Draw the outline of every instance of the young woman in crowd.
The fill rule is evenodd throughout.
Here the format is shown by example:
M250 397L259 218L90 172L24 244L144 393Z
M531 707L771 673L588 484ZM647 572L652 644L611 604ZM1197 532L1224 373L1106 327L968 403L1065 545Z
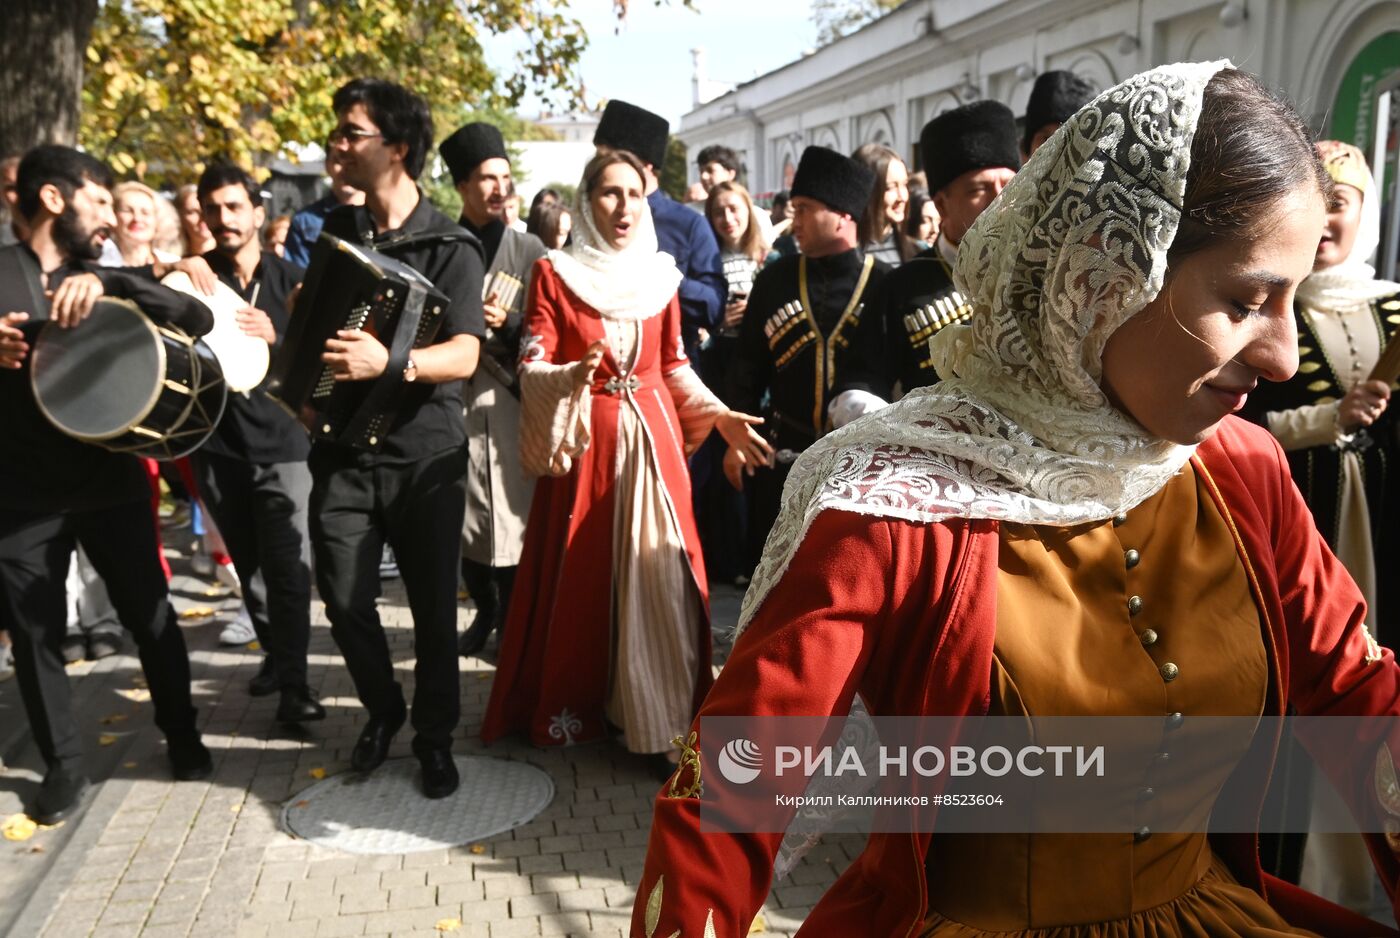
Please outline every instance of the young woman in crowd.
M175 205L180 222L181 257L187 257L201 255L214 249L215 242L204 220L195 184L190 183L181 186L177 191Z
M919 251L926 250L933 245L939 230L940 219L936 205L926 190L914 187L910 192L908 215L905 224L905 233L912 240Z
M686 455L716 427L728 443L766 459L768 444L749 426L761 420L730 411L701 383L682 352L677 288L682 277L670 256L659 252L645 193L643 166L629 152L604 150L588 163L579 187L573 242L536 263L530 287L520 367L522 394L521 451L525 471L542 477L534 494L518 576L539 588L515 591L482 734L488 742L518 730L540 745L569 744L606 736L615 726L626 749L643 754L674 753L672 739L688 724L712 677L706 577L693 519Z
M961 243L956 278L977 314L933 339L943 381L827 436L800 458L785 489L783 510L745 600L739 639L689 735L681 767L657 799L631 934L743 935L770 889L772 861L782 841L781 824L794 808L732 833L702 827L702 806L724 824L727 739L706 734L707 718L811 715L838 727L858 693L873 716L1137 716L1153 721L1164 757L1144 749L1124 804L1146 804L1160 784L1170 803L1206 816L1224 802L1253 824L1268 778L1244 758L1249 736L1213 748L1210 766L1182 774L1174 736L1204 715L1244 717L1267 757L1283 713L1396 715L1400 670L1368 633L1362 595L1324 544L1273 438L1235 416L1259 382L1288 380L1298 366L1293 295L1311 270L1332 187L1294 110L1227 63L1170 65L1127 79L1078 112L976 222ZM927 811L912 833L877 832L804 922L811 935L1026 936L1254 936L1376 934L1377 926L1261 873L1256 834L1145 827L1114 833L932 833ZM1400 797L1385 720L1346 735L1351 755L1330 760L1337 781L1371 820L1400 830ZM1385 886L1395 889L1400 840L1368 836ZM819 743L823 729L795 729L783 744ZM942 792L946 773L919 792Z
M546 202L533 211L531 216L535 223L535 232L548 249L563 249L567 243L572 229L572 215L562 202Z
M155 262L172 263L180 259L177 253L161 248L157 243L164 199L142 183L132 181L119 184L113 190L113 199L117 225L113 233L115 242L125 266L146 266ZM178 236L178 218L169 235Z
M898 266L918 252L914 242L904 230L909 203L908 173L906 165L893 150L881 144L871 143L859 147L851 157L871 169L877 179L867 207L859 222L859 235L864 251L893 266Z

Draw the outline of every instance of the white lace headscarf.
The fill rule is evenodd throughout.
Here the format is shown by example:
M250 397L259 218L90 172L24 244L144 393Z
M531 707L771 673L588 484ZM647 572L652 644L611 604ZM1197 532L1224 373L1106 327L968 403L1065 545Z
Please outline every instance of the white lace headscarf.
M1099 385L1102 352L1111 333L1156 297L1163 284L1169 248L1179 225L1193 139L1207 82L1229 62L1168 65L1137 75L1106 91L1079 111L1040 149L971 228L961 245L953 279L976 309L969 326L943 329L932 342L934 364L945 379L825 436L798 459L787 482L780 512L742 607L741 631L785 570L814 517L827 508L922 522L974 517L1065 527L1126 512L1162 488L1195 450L1159 439L1110 404Z
M645 320L665 310L683 279L672 255L660 251L649 204L643 199L636 231L627 246L620 250L611 247L598 230L594 220L586 176L580 181L571 211L573 215L572 240L566 248L549 251L548 256L556 272L571 291L606 319L621 321Z
M1313 273L1300 284L1295 297L1304 308L1318 312L1340 312L1400 292L1400 284L1385 280L1378 280L1371 262L1379 246L1381 230L1381 199L1371 172L1361 151L1352 145L1337 141L1320 141L1317 148L1326 168L1336 183L1351 185L1362 193L1362 207L1357 236L1348 257L1339 264Z

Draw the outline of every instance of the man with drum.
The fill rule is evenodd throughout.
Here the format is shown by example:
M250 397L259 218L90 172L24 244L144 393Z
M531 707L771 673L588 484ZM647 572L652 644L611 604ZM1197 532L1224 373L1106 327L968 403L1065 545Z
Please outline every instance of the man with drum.
M244 599L265 657L248 690L254 697L281 691L276 720L293 724L323 719L326 713L307 687L307 655L310 633L311 574L307 511L312 481L306 461L310 446L306 432L294 417L267 397L260 386L229 395L222 418L212 436L193 457L199 489L220 530L244 588ZM260 189L248 173L235 165L214 163L199 178L197 193L203 216L217 246L203 256L224 287L218 293L230 300L223 314L235 317L242 332L274 346L287 331L287 298L302 278L302 269L261 248L259 234L265 218ZM240 353L235 347L214 349L224 360Z
M18 168L18 209L29 225L24 242L0 249L0 407L5 416L6 444L0 451L0 619L10 628L22 698L34 738L48 769L30 814L38 823L53 824L73 813L89 786L60 648L66 625L65 576L74 545L80 543L106 584L122 625L133 634L175 778L186 781L211 775L213 762L196 729L188 658L161 566L144 468L133 455L113 453L62 434L45 417L31 389L28 361L41 324L66 330L80 325L106 296L130 299L155 323L175 325L194 336L211 329L212 315L200 302L162 287L142 273L92 267L114 223L109 169L91 157L68 147L45 145L26 153ZM100 307L88 328L96 329L109 311ZM93 407L100 407L103 389L95 386Z
M483 312L489 330L475 375L464 385L469 464L461 565L463 580L477 608L476 618L458 642L463 657L479 654L494 629L505 620L535 483L523 470L519 454L520 404L516 365L522 315L533 265L547 252L536 236L514 230L506 224L505 211L512 187L509 157L501 132L490 124L475 122L463 126L441 143L440 151L464 203L459 223L481 241L488 267Z
M428 798L447 797L460 783L450 749L461 712L456 628L458 575L467 465L460 386L475 372L485 328L482 307L484 264L480 242L433 208L416 184L433 144L432 120L426 101L401 86L381 79L357 79L340 88L332 100L338 123L329 140L343 162L345 182L366 193L365 205L336 208L327 218L323 232L386 253L419 271L449 300L434 344L413 351L399 377L405 400L374 454L318 438L309 459L313 480L310 523L319 592L358 694L371 716L352 753L352 768L366 773L381 764L407 713L376 604L381 546L387 541L396 556L414 621L415 689L412 709L413 749L422 770L422 790ZM369 381L384 375L390 357L384 344L364 330L343 330L326 342L323 359L338 380Z

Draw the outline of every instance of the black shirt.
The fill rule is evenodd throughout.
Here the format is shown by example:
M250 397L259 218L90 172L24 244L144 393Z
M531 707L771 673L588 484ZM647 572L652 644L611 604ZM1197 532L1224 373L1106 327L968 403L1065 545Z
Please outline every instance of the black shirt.
M494 261L505 231L505 225L502 220L493 218L483 227L476 227L464 214L459 220L460 225L479 239L482 245L485 265L488 269Z
M486 336L482 307L482 293L485 269L480 241L435 209L421 191L418 204L400 228L375 234L372 217L367 206L341 206L327 217L323 232L388 254L421 272L450 300L434 344L458 335ZM412 462L465 444L460 380L435 384L421 382L405 388L404 400L379 452L371 462ZM426 236L424 240L397 247L393 242L408 236ZM338 446L320 439L314 446Z
M311 444L305 429L290 413L266 396L263 384L247 393L229 392L224 413L216 430L200 451L257 464L305 461ZM219 278L247 302L257 290L255 306L267 313L273 324L279 344L285 334L288 321L286 298L302 279L303 269L269 252L264 251L247 288L241 287L231 258L217 250L206 253L204 257Z
M972 308L953 283L950 266L935 245L891 272L877 291L871 294L868 310L854 336L849 365L839 390L866 390L886 400L892 400L896 382L905 394L916 388L932 385L940 379L931 360L929 340L945 327L968 321Z
M835 255L813 259L801 255L779 258L762 269L754 282L727 380L727 403L736 410L757 415L767 394L765 435L778 447L801 451L829 430L826 409L847 365L848 344L862 319L864 298L871 295L890 268L872 259L867 273L865 256L855 249ZM800 283L805 269L807 308Z
M0 248L0 311L29 313L29 322L23 327L32 350L19 370L0 369L0 411L3 415L4 442L0 449L0 510L41 513L102 508L151 496L144 468L135 456L114 453L65 435L48 422L39 409L31 390L29 365L35 339L49 315L39 260L27 245L19 244ZM48 289L53 290L68 276L89 272L99 276L106 294L135 301L154 322L175 324L191 335L204 335L212 326L212 313L196 299L165 288L146 275L131 270L90 267L79 262L72 262L50 273Z

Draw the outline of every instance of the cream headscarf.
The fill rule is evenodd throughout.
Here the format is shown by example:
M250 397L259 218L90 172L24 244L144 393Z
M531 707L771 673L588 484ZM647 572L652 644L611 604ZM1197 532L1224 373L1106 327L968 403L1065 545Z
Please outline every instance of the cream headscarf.
M548 251L548 256L556 272L569 289L606 319L621 321L645 320L665 310L683 279L671 255L660 251L649 204L644 199L636 233L625 248L618 250L610 246L595 225L585 179L581 179L574 199L572 239L567 248Z
M1359 229L1352 250L1342 263L1313 273L1300 284L1296 296L1302 307L1318 312L1334 312L1348 309L1400 292L1400 283L1377 279L1371 261L1380 244L1380 202L1373 177L1360 150L1345 142L1328 140L1318 142L1318 151L1325 167L1336 183L1350 185L1361 191L1362 209Z
M742 607L741 631L789 563L812 520L827 508L930 523L950 518L982 518L1065 526L1107 518L1136 506L1160 489L1188 460L1195 448L1162 441L1112 406L1099 387L1102 351L1111 333L1155 298L1163 285L1167 254L1179 224L1192 144L1205 86L1228 62L1168 65L1132 77L1087 104L1040 149L967 233L959 252L954 282L975 307L970 326L944 329L933 342L935 368L948 378L825 436L798 459L784 490L782 507Z

